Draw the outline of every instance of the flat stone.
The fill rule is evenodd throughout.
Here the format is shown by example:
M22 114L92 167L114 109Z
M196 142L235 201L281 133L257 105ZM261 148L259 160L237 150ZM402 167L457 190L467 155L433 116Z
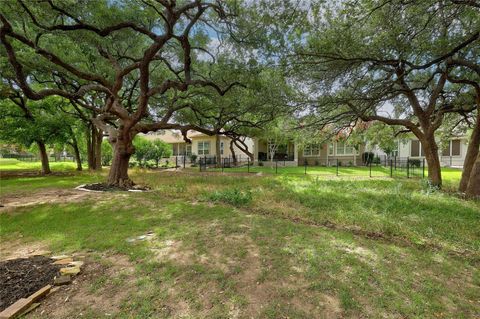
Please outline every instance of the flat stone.
M73 261L69 263L68 264L68 265L74 267L74 266L79 267L83 266L84 265L84 261Z
M21 298L0 313L0 319L9 319L13 318L21 313L30 307L33 302L30 298Z
M53 264L58 265L64 265L69 264L73 262L73 258L72 257L68 257L68 258L58 260L53 263Z
M60 269L60 273L63 275L75 275L79 273L80 271L80 267L76 266L72 267L70 267L62 268Z
M72 256L64 255L57 255L59 256L55 256L49 257L54 260L59 260L69 258Z
M71 276L69 275L63 275L54 279L54 284L58 286L63 285L69 284L71 281Z
M48 285L40 289L30 296L29 297L28 299L32 300L32 302L34 302L45 296L50 291L52 287L51 285Z

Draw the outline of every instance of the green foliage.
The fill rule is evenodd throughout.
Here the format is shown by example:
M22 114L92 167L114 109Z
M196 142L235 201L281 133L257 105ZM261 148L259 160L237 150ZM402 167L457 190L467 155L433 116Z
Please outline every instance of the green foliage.
M141 136L136 136L134 140L134 145L135 149L134 158L137 162L140 167L149 167L148 161L154 161L157 168L159 166L159 162L162 158L171 156L172 152L172 148L170 144L164 142L158 139L152 141L145 138Z
M113 158L113 151L112 147L110 143L106 141L102 141L101 151L102 161L102 165L104 166L108 166L110 165Z
M36 141L42 141L47 144L53 144L57 145L66 143L70 139L71 127L73 124L73 118L66 116L57 109L58 105L64 102L61 99L53 97L37 102L29 101L26 106L31 113L27 116L24 111L11 101L6 99L0 100L0 112L2 115L0 118L0 141L10 143L23 145L29 147Z
M244 206L250 204L252 200L252 194L250 190L243 190L236 188L231 189L227 189L219 191L215 191L211 193L206 195L207 199L214 202L221 202L233 205L234 206Z

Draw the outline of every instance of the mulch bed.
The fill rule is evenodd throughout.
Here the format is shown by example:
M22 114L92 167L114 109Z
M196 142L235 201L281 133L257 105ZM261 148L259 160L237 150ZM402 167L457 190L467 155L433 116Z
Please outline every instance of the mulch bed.
M93 183L95 184L90 184L82 185L81 188L82 189L97 191L109 192L114 191L145 191L149 190L149 188L140 186L135 186L132 188L121 187L109 185L104 183Z
M26 298L45 286L54 282L54 277L58 275L60 266L51 264L55 261L45 256L35 256L28 258L22 258L4 261L0 262L0 312L14 303L21 298Z

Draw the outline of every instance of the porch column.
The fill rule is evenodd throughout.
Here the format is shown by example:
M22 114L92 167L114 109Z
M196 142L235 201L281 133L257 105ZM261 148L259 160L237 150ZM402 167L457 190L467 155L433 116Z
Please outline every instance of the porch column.
M259 141L258 138L254 138L253 141L253 149L254 161L255 163L258 162L258 150L259 144L258 146Z

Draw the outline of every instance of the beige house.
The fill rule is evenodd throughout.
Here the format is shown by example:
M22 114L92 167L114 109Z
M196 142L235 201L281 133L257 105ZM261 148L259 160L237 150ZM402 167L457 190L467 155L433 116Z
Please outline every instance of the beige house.
M144 135L144 137L151 140L158 139L172 145L173 156L184 156L189 157L194 154L200 157L205 157L210 158L216 156L216 136L211 136L195 131L188 131L187 136L191 141L191 143L187 143L180 132L175 130L165 130L163 131L154 132ZM232 153L230 147L231 138L221 135L220 138L220 153L222 157L231 157ZM234 152L237 157L246 157L246 154L236 146L233 147ZM245 143L251 153L254 148L252 139L246 138Z
M335 142L319 144L311 144L299 145L293 142L286 143L276 146L271 145L268 141L256 139L254 145L255 162L263 162L267 163L271 161L271 154L273 150L273 160L281 162L284 166L301 166L306 164L311 166L316 165L330 166L336 164L337 160L342 165L362 165L361 154L365 151L365 147L361 146L357 151L354 147L342 142Z

